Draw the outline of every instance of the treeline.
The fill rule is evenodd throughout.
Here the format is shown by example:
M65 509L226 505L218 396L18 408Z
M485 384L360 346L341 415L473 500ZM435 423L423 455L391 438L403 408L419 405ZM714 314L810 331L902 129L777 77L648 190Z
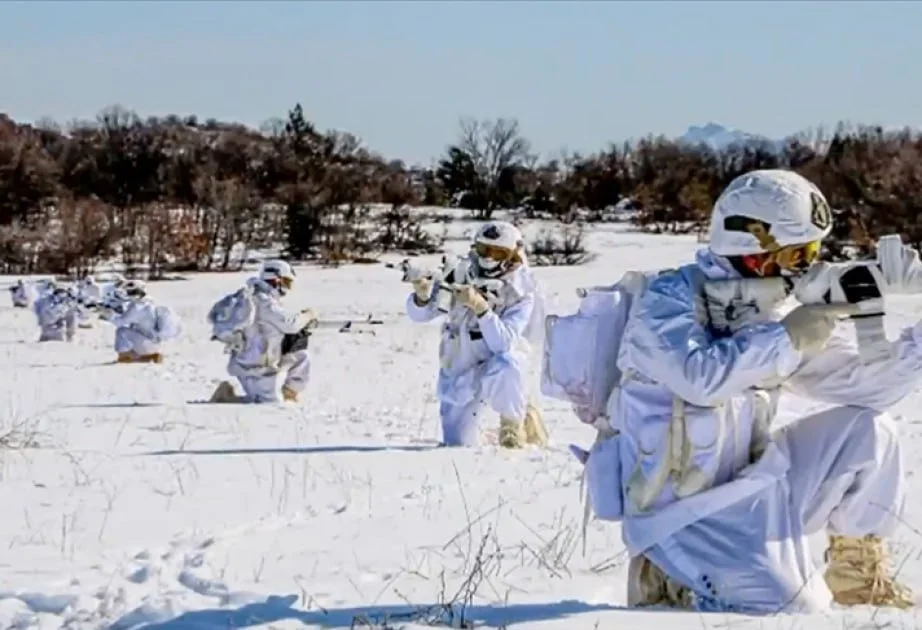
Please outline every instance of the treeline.
M779 143L748 144L715 151L656 137L609 147L593 155L566 154L539 161L515 120L461 121L458 137L435 167L408 166L370 151L353 134L317 130L297 104L284 119L272 120L257 131L241 125L173 116L144 119L119 107L107 108L92 122L77 122L65 128L47 120L30 127L0 115L0 272L78 274L112 259L155 278L167 271L238 269L251 249L283 247L286 257L334 263L367 261L386 251L435 252L442 246L438 236L422 228L423 216L410 210L415 206L461 207L484 219L500 209L513 209L520 217L550 219L567 224L623 219L626 208L640 229L677 232L704 229L712 201L733 177L754 168L787 167L804 173L823 189L837 213L836 237L863 247L869 237L896 230L917 247L922 243L922 140L911 132L886 133L878 128L841 126L829 135L817 130Z

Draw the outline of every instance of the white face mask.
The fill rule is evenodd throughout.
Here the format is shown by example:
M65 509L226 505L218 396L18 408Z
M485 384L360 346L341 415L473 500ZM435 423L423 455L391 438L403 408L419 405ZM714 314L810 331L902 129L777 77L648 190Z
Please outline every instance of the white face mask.
M478 257L477 258L478 266L482 269L486 271L492 271L496 270L500 266L501 262L490 258Z

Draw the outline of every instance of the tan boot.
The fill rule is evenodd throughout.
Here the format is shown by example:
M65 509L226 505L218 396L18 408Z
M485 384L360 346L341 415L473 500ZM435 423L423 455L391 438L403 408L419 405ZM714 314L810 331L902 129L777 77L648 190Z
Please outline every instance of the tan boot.
M234 403L239 402L240 398L237 396L232 384L227 381L222 381L217 387L208 402L217 404L224 403Z
M137 358L137 362L146 363L154 363L158 364L162 363L162 355L159 353L153 353L151 354L141 355Z
M281 389L281 392L285 401L292 402L297 402L299 397L297 392L288 386L284 384Z
M549 436L540 411L536 406L529 404L527 410L524 422L524 429L527 443L541 447L547 447Z
M523 423L512 419L501 417L498 439L499 446L506 448L522 448L526 440L525 429L524 431Z
M692 607L691 591L675 582L642 554L631 558L628 569L628 590L627 599L629 607L660 606L688 609Z
M889 557L883 540L879 537L870 535L860 538L832 535L830 539L830 546L826 553L828 567L824 577L836 603L847 606L864 605L903 608L913 607L914 603L912 590L897 582L890 574Z
M135 360L133 353L127 352L119 352L116 361L118 363L133 363Z

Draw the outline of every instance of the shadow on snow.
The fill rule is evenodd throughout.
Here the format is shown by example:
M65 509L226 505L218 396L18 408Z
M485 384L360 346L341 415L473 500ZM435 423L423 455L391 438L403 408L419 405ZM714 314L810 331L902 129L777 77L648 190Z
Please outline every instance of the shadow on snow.
M398 627L403 624L418 623L427 615L427 606L375 606L305 611L291 607L299 598L295 595L269 597L265 602L249 604L235 609L209 609L187 612L173 619L144 626L146 630L213 630L251 627L264 624L292 620L322 628L383 627ZM558 620L571 615L620 610L626 610L622 607L600 604L594 604L573 600L536 604L516 604L505 606L470 606L465 611L465 619L476 626L503 627L549 620ZM141 622L130 613L110 626L108 630L123 630Z
M243 455L266 454L304 454L378 452L384 451L407 452L419 452L433 450L440 448L435 444L430 445L331 445L327 446L323 445L296 447L235 448L195 449L175 449L146 452L139 454L145 456L200 455Z
M121 409L138 408L161 407L166 406L165 403L153 402L134 402L126 403L113 402L109 403L94 403L72 404L61 404L56 406L63 409L96 408L102 409L106 408Z

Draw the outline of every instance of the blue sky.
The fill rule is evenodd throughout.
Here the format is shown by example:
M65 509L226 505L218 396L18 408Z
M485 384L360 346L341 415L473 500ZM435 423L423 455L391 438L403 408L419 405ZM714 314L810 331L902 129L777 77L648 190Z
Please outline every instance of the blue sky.
M19 120L92 118L104 106L117 103L145 115L173 113L240 121L253 126L284 113L298 100L316 125L358 133L372 150L426 165L455 138L459 115L516 117L537 151L547 154L563 149L588 151L651 132L678 136L690 125L712 122L777 137L822 123L846 120L894 125L922 125L922 2L579 2L372 1L209 2L200 0L142 2L0 1L0 110Z

